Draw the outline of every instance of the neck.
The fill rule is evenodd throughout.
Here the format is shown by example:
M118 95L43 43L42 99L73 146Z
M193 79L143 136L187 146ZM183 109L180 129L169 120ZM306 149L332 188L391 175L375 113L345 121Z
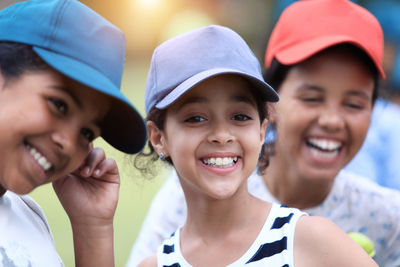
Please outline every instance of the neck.
M198 192L190 192L183 187L187 203L188 211L187 219L185 224L181 231L180 240L182 255L194 266L227 266L239 258L246 252L257 237L261 230L269 213L271 205L251 196L247 190L247 181L246 180L239 190L234 195L220 199L215 199Z
M190 232L190 235L202 236L203 238L218 239L239 227L241 228L249 225L260 217L261 208L265 207L265 203L255 198L248 193L247 186L247 181L245 181L243 185L233 196L225 199L216 199L202 195L201 193L188 192L184 190L187 203L187 209L188 211L187 218L183 232L187 233ZM263 221L266 217L266 216L260 220Z
M287 166L293 166L290 164L281 162L274 156L270 158L270 165L263 174L263 178L271 194L281 203L288 206L303 209L311 208L320 205L328 195L332 188L333 184L334 178L328 180L326 179L311 179L308 177L301 176L298 171Z

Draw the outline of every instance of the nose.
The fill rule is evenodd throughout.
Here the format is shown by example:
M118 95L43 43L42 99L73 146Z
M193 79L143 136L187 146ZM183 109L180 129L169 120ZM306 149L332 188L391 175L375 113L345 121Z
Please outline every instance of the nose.
M318 119L318 122L320 126L330 131L335 131L344 128L345 124L345 121L340 110L340 108L333 106L326 106L321 112Z
M232 130L227 123L217 122L212 125L212 128L208 136L208 141L212 143L224 145L228 143L234 142L235 138L233 134L232 135Z
M71 154L75 153L77 145L79 131L76 130L72 127L61 127L63 128L58 128L56 131L52 132L51 137L52 140L64 153Z

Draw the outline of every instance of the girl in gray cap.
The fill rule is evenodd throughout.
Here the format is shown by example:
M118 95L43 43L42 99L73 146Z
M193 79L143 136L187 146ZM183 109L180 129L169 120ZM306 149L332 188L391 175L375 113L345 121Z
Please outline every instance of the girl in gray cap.
M327 219L309 216L297 209L263 201L248 194L247 179L255 170L264 140L268 117L265 102L276 102L278 97L273 89L263 81L258 61L240 35L227 28L213 25L191 31L173 38L162 44L154 51L146 87L146 107L150 145L150 154L143 152L141 156L159 157L174 166L184 193L187 206L187 218L185 223L160 245L156 254L144 260L139 266L278 266L377 266L365 252L334 224ZM146 170L152 166L139 166ZM147 163L139 158L138 163Z
M383 47L383 36L381 27L375 17L365 9L347 0L310 0L295 2L283 12L273 30L266 51L265 61L267 69L265 76L267 82L280 93L280 100L270 111L269 126L275 126L267 140L266 148L259 162L259 169L248 180L248 192L261 199L301 209L309 214L328 218L338 225L342 230L355 237L380 266L400 267L400 192L378 186L342 169L354 156L360 148L367 132L371 116L372 107L377 95L379 78L385 78L382 67ZM156 250L161 241L186 221L186 209L184 195L176 178L167 181L154 200L131 255L132 263Z
M0 12L0 211L0 265L24 267L33 266L47 267L64 266L57 253L49 227L41 209L27 194L40 185L52 182L56 193L71 222L74 240L76 266L114 266L113 231L113 218L117 203L119 188L119 175L116 162L106 157L102 148L93 148L92 141L100 136L116 148L130 154L138 152L146 141L145 124L135 109L119 90L124 62L125 40L122 32L96 13L76 0L32 0L13 5Z

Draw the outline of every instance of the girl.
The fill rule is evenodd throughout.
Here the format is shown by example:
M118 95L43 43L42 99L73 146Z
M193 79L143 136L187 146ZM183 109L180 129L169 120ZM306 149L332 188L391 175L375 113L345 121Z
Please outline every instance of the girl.
M146 139L145 124L135 109L119 90L124 62L124 37L121 31L86 6L75 0L32 0L13 5L0 12L0 227L0 261L2 266L63 266L55 248L49 227L41 209L27 194L42 184L53 182L54 189L70 220L73 232L76 266L114 266L113 237L113 218L117 203L119 188L119 176L117 166L114 160L106 158L103 150L99 148L92 149L92 141L100 135L117 149L132 154L141 149ZM124 114L124 120L114 120Z
M246 180L256 168L267 125L265 101L277 101L278 97L273 89L264 83L257 60L243 39L232 30L219 26L209 26L180 35L160 45L154 52L146 88L146 107L151 154L155 153L172 164L176 171L183 189L188 207L187 219L184 225L159 247L157 254L143 261L140 266L325 266L376 266L369 256L330 221L317 217L308 217L298 210L259 200L248 193Z
M346 0L311 0L298 1L283 12L273 31L266 53L267 72L265 76L268 82L280 92L280 101L271 108L270 127L276 129L267 139L273 136L274 144L267 144L264 154L270 161L270 166L260 175L253 173L248 182L249 192L255 196L267 201L280 203L302 209L308 213L328 218L337 224L346 232L358 232L366 235L374 242L376 254L374 258L380 266L400 266L400 202L398 193L369 183L341 170L359 149L366 135L371 115L371 109L377 94L377 84L379 76L384 77L381 66L383 43L382 31L377 21L368 11ZM159 243L184 223L186 216L184 196L177 179L169 179L154 199L149 212L131 255L130 266L135 266L140 259L155 252ZM262 170L265 161L260 159L260 167Z

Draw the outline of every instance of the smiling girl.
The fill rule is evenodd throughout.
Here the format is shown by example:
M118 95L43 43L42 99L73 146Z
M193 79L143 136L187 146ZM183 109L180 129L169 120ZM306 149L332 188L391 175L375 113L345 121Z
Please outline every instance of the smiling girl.
M122 32L88 7L75 0L31 0L15 4L0 11L0 235L0 265L24 267L31 266L51 267L64 266L56 251L55 244L45 217L41 209L27 194L43 184L52 183L55 191L70 220L73 234L76 266L114 266L113 219L118 199L120 179L116 162L106 157L102 148L93 148L92 140L101 136L114 147L124 152L131 154L139 151L145 143L146 133L144 122L135 109L119 90L124 62L125 40ZM115 118L122 118L123 113L124 121Z
M302 0L294 3L283 12L273 30L267 47L265 60L267 69L264 76L267 82L280 93L280 102L269 105L270 116L265 147L259 161L258 170L248 180L248 189L251 194L266 201L280 203L301 209L311 215L321 216L331 220L347 233L356 232L366 235L373 243L371 254L380 266L400 267L400 193L380 187L341 169L355 156L364 141L370 122L372 109L377 95L379 78L384 76L382 69L383 43L382 29L374 16L363 8L347 0ZM154 199L131 254L129 266L135 266L140 260L154 252L161 242L185 222L187 209L178 178L169 178Z
M186 223L159 247L157 254L146 259L138 266L328 266L376 266L369 256L337 227L327 219L306 216L299 210L259 200L248 193L247 179L255 170L264 140L268 120L264 101L277 101L278 97L273 89L263 81L258 61L242 38L230 29L219 26L210 26L188 32L171 39L157 47L153 55L146 88L146 106L151 156L157 155L174 165L184 192L188 210Z

